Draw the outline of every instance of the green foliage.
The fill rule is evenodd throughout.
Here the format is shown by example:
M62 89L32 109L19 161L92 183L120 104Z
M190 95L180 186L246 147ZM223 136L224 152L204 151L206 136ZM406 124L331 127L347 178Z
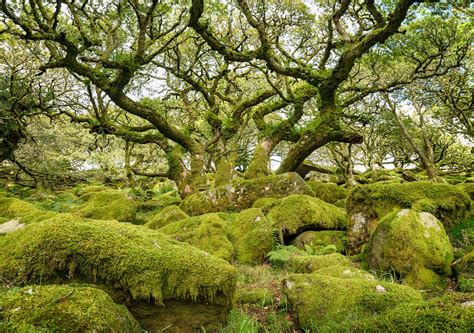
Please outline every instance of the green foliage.
M291 246L279 246L275 249L269 252L267 255L269 262L275 267L283 268L290 258L295 255L302 255L306 254L304 251L294 246L289 245Z
M325 247L326 249L333 248L335 252L341 253L345 253L347 239L345 231L337 231L329 230L325 231L308 231L304 232L296 237L291 243L291 244L296 246L304 250L308 246L320 252L324 252ZM320 254L326 254L325 252Z
M94 331L101 332L143 332L140 326L124 305L115 304L109 295L100 289L89 286L50 285L32 286L8 289L0 294L1 314L5 331L18 332L90 332Z

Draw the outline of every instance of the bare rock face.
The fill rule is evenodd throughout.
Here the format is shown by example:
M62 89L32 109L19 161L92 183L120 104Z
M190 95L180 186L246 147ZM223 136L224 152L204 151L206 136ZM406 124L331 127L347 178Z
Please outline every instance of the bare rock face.
M251 207L253 203L258 199L267 197L278 198L282 198L292 194L305 194L312 195L313 191L297 173L286 173L284 174L267 176L246 180L242 179L234 180L230 184L209 189L207 191L195 193L189 196L181 203L180 208L190 215L200 215L213 212L228 211L241 211Z
M10 233L22 228L26 225L19 222L21 221L14 219L1 224L0 225L0 235Z

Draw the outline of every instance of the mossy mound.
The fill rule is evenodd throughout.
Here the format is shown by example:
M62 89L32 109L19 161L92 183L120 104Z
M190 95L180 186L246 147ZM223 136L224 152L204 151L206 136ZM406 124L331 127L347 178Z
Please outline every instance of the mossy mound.
M284 267L290 272L299 273L310 273L314 272L323 268L334 266L339 266L350 267L350 261L346 257L342 255L337 253L326 255L295 255L290 257L286 262Z
M375 230L382 217L396 209L405 208L428 212L434 215L448 228L463 220L469 212L471 201L461 188L453 185L419 181L401 184L395 183L378 183L362 186L356 186L350 193L347 201L349 249L351 253L359 253L362 245L366 243L371 235Z
M132 301L129 309L147 330L163 328L167 325L167 320L150 325L147 318L154 317L157 311L165 312L172 302L183 302L180 308L201 306L206 309L215 308L206 320L212 322L225 320L236 285L236 269L222 260L187 244L175 241L160 232L139 226L111 221L84 221L73 215L63 214L59 217L40 223L30 224L24 228L0 238L0 276L3 284L25 285L40 282L69 281L73 279L105 285L111 292L111 296L116 300L115 294ZM208 323L196 322L192 317L185 324L189 327L199 327ZM148 306L146 313L134 314L142 306ZM169 314L169 321L174 320L173 316ZM164 308L153 304L164 304Z
M397 305L422 300L421 293L407 286L364 279L350 278L341 278L313 273L315 274L292 274L283 280L283 292L287 296L289 305L298 322L300 327L312 331L323 332L348 331L354 321L363 318L374 316Z
M304 232L296 237L290 244L299 247L297 248L304 249L308 247L315 249L318 252L322 252L329 247L334 249L334 252L343 253L345 252L346 244L347 239L345 231L340 231L329 230L325 231L308 231Z
M262 177L247 180L243 179L234 180L228 185L216 187L203 192L195 193L185 198L179 207L190 215L200 215L213 212L228 211L240 211L251 207L254 202L258 199L266 197L280 198L288 196L290 194L308 194L312 195L312 191L302 178L297 173L288 173Z
M352 329L357 332L472 332L474 325L474 304L472 304L473 294L447 293L441 297L430 300L425 302L421 301L400 304L377 317L363 319L356 323Z
M474 251L471 251L458 260L453 264L457 276L458 286L458 290L464 292L474 292Z
M359 183L364 184L369 184L384 181L402 181L402 175L394 170L381 169L377 170L369 170L359 175L355 176L355 180Z
M261 199L257 199L252 205L253 208L259 208L266 214L274 207L279 203L280 199L272 198L259 198Z
M363 279L371 281L375 281L376 277L368 272L363 270L348 266L343 261L343 265L339 264L333 266L329 266L318 269L314 271L314 274L330 276L338 278L351 279L355 278L356 279Z
M32 286L21 288L12 288L0 294L1 311L4 330L10 332L142 332L141 327L129 312L125 306L116 304L108 294L97 288L86 286L54 285L44 285L42 286Z
M182 242L186 242L200 249L225 260L230 261L234 258L234 248L228 237L227 223L220 218L217 214L211 213L192 217L168 224L158 230L168 235L172 238Z
M115 220L123 222L132 222L135 218L137 207L136 203L128 196L126 192L118 190L107 190L103 191L97 191L87 192L79 197L84 202L73 211L79 216L92 219L103 220Z
M174 205L178 205L181 203L181 199L176 192L170 192L162 194L153 197L153 198L142 203L139 210L146 212L158 212L169 206Z
M292 238L301 233L308 230L344 230L346 226L346 214L340 209L319 199L306 195L291 195L281 200L269 213L268 217L272 220L274 228L280 230L285 239Z
M474 200L474 183L463 183L456 185L459 187L466 193L470 196L471 200Z
M339 200L345 199L347 196L347 190L343 187L339 186L334 183L326 183L319 181L313 180L305 182L310 186L313 191L315 197L332 204L336 203Z
M0 196L0 215L7 220L16 219L22 223L27 224L33 222L37 222L45 220L53 217L58 213L38 208L34 204L12 197L4 196Z
M235 259L242 264L259 264L264 262L267 252L271 251L273 242L272 227L270 222L265 216L261 210L257 208L250 208L239 213L234 222L230 224L229 232L230 232L229 238L234 246L235 252Z
M266 288L250 288L247 287L243 288L239 288L236 290L235 301L236 303L241 305L244 304L254 304L263 307L273 304L274 300L274 296L275 296L271 290Z
M366 253L366 259L369 267L375 270L388 272L395 271L405 283L418 288L428 287L439 284L441 280L438 274L447 275L451 273L450 265L453 259L453 249L440 221L430 214L425 212L418 212L414 210L403 209L398 212L389 214L382 220L369 241Z
M158 229L170 223L185 219L189 217L187 214L182 211L179 207L175 205L170 206L166 207L151 218L145 225L147 227L151 229Z

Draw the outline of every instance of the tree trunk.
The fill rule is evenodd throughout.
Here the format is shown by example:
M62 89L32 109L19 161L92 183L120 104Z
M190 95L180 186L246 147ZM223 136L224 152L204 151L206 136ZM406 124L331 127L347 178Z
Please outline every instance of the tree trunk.
M269 163L270 155L273 150L275 145L274 141L269 136L260 141L257 145L253 154L251 162L245 174L245 178L250 179L265 176L269 174Z

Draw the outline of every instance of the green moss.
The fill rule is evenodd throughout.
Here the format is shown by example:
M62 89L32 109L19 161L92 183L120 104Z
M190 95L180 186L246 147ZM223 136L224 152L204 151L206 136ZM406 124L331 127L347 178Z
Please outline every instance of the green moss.
M345 253L346 241L346 231L336 231L330 230L328 231L308 231L304 232L296 237L291 243L299 248L304 249L309 246L315 249L319 252L329 245L333 245L335 252L341 253Z
M373 317L399 304L423 300L419 292L407 286L365 279L351 278L341 278L313 273L315 274L292 274L283 280L283 292L288 298L288 303L301 328L322 332L349 331L353 322L361 318Z
M470 332L474 326L474 306L465 306L466 302L472 301L472 294L447 293L441 297L430 300L425 302L421 301L400 304L389 310L380 316L372 318L363 318L353 326L353 330L359 332L446 332Z
M38 208L37 206L33 204L16 198L3 196L0 199L0 208L1 216L8 219L20 219L22 223L28 224L29 223L42 221L49 218L54 217L57 213Z
M266 214L274 207L279 203L280 199L272 198L270 197L266 198L268 197L264 198L261 198L256 200L252 205L253 208L259 208Z
M230 261L234 255L234 249L232 244L228 238L227 224L217 215L212 213L188 218L168 224L158 230L179 241L186 242L198 248L225 260Z
M235 287L236 271L232 266L187 244L174 241L161 233L147 228L111 221L95 221L91 223L72 215L62 214L57 217L41 223L31 224L24 228L0 238L0 262L1 282L9 284L26 284L59 280L67 280L76 277L86 282L99 282L129 294L132 299L162 303L169 299L193 301L199 300L214 304L229 304Z
M216 171L214 179L214 184L216 187L219 186L230 184L232 177L233 170L232 166L226 159L222 158L217 162L216 167Z
M453 245L455 247L462 249L464 252L474 250L474 217L465 220L457 224L448 231L448 234Z
M264 261L267 253L272 249L273 238L272 233L272 228L271 224L260 209L256 208L250 208L239 213L234 222L230 224L230 241L233 243L235 251L235 257L238 262L242 264L258 264Z
M378 183L362 186L356 186L349 195L347 202L347 211L349 216L348 227L349 247L352 253L359 253L362 245L367 242L370 236L376 228L381 218L395 209L410 208L431 213L435 216L448 228L463 220L466 216L470 208L470 199L458 186L421 181L401 184L393 183Z
M253 304L264 307L265 306L272 305L274 301L274 296L271 290L264 288L250 288L240 288L236 290L235 300L237 304Z
M170 223L185 219L189 217L186 213L184 213L178 206L172 205L167 207L166 207L151 218L145 225L147 227L151 229L158 229Z
M267 176L269 173L269 157L264 148L260 143L256 148L254 152L253 156L246 172L245 173L245 178L250 179Z
M450 266L453 259L453 250L442 224L432 214L405 209L386 216L380 223L370 240L367 248L366 259L370 267L375 270L387 272L394 270L405 283L419 288L430 287L438 284L442 281L438 275L449 275L451 271Z
M342 266L349 267L350 263L348 259L344 256L335 252L334 254L324 255L297 255L291 256L287 262L286 261L285 267L288 271L296 273L311 273L326 267L337 266Z
M333 204L339 200L345 199L347 196L347 190L344 188L334 183L326 183L314 180L310 180L310 181L305 182L310 186L314 193L314 196L326 202Z
M104 291L96 288L85 286L55 285L45 285L41 286L32 286L21 288L13 288L0 295L0 301L5 330L13 332L30 332L34 331L51 332L142 332L141 327L128 311L125 306L116 304Z
M302 178L297 173L287 173L246 180L242 179L233 180L229 185L212 188L206 191L195 193L185 198L179 207L190 215L200 215L213 212L228 211L240 211L251 207L256 200L265 197L281 198L293 194L308 194L312 195L312 190L307 186Z
M456 275L457 273L458 290L464 292L474 292L474 251L471 251L465 255L453 264Z
M274 228L279 229L285 238L295 236L306 230L341 230L345 229L346 223L346 214L338 208L319 199L306 195L291 195L279 201L281 202L269 212L268 217L272 220Z
M75 214L87 218L102 220L115 220L125 222L132 222L135 218L137 207L136 203L123 191L115 190L105 190L103 191L97 191L87 192L79 198L85 202L74 210Z
M153 211L154 212L158 212L169 206L174 205L178 205L181 203L181 199L176 192L168 192L168 193L157 195L153 199L145 201L140 207L140 210L147 212Z
M378 170L369 170L360 175L355 176L356 181L362 184L367 184L379 182L384 181L402 181L402 175L394 170L380 169Z
M352 267L347 266L347 264L343 262L343 265L339 264L333 266L329 266L318 269L314 271L314 274L330 276L338 278L351 279L355 278L356 279L363 279L371 281L375 281L376 277L369 273L369 272Z
M459 187L467 194L470 196L471 200L474 200L474 183L464 183L457 185Z

